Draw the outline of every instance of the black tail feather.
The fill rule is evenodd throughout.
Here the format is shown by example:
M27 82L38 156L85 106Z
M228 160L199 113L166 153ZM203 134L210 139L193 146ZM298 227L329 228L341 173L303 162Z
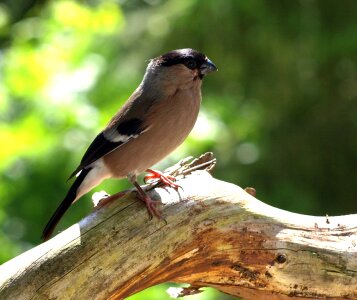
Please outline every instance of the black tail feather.
M44 241L48 240L51 236L56 226L64 214L76 198L77 192L78 189L81 184L91 169L87 169L83 169L70 188L67 194L64 199L54 213L48 222L44 229L41 237L43 241Z

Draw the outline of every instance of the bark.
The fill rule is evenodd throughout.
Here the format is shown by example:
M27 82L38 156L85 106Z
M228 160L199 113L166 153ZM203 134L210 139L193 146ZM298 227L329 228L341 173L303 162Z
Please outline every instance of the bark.
M181 291L182 295L195 293L199 287L214 287L226 293L248 299L298 299L310 298L357 299L357 214L335 217L319 217L296 214L275 208L263 203L236 185L215 179L207 171L197 171L177 183L183 187L177 191L171 188L156 188L148 193L154 198L160 199L163 204L160 208L166 220L150 219L142 202L136 199L132 193L95 211L84 219L51 239L0 266L0 299L121 299L154 285L165 282L190 283L192 288Z

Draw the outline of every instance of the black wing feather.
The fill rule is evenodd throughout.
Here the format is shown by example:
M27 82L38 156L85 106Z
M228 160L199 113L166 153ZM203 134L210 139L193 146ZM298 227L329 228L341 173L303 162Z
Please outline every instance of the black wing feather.
M116 149L130 140L130 139L124 142L122 141L114 142L105 137L103 130L101 133L97 135L85 153L82 159L80 164L72 174L69 178L70 179L76 175L79 171L88 166L100 158ZM128 137L138 135L143 132L142 125L142 120L135 118L121 123L117 125L116 130L119 135Z
M124 142L112 142L106 139L104 136L103 132L99 133L101 134L98 134L89 147L85 153L82 159L80 164L76 169L70 176L69 179L70 179L75 176L78 172L84 168L97 160L101 157L107 154L115 149L120 146Z
M125 122L120 123L117 127L117 130L120 135L128 135L126 136L140 134L141 131L142 133L142 125L143 121L141 119L137 118L133 118Z

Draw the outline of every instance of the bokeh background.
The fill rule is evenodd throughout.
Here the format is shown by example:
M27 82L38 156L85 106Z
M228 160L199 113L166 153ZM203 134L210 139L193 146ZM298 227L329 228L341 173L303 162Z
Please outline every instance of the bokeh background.
M175 1L153 0L90 0L86 1L2 0L0 6L0 263L5 261L38 244L42 228L70 186L65 181L77 165L86 148L97 133L124 102L141 80L148 60L172 49L191 47L204 52L219 68L219 72L207 77L203 86L203 105L197 125L185 144L158 166L162 168L188 155L198 155L206 151L214 151L218 161L215 177L244 187L253 185L257 190L259 199L274 206L298 213L318 215L334 215L356 213L357 158L357 1L311 0L292 1L288 0L263 1L255 0L179 0ZM62 230L79 220L91 211L90 195L75 204L65 216L58 229ZM129 299L166 299L166 285L159 285ZM127 181L112 181L104 182L99 189L112 193L128 187ZM186 297L190 299L229 299L224 295L210 289L201 295Z

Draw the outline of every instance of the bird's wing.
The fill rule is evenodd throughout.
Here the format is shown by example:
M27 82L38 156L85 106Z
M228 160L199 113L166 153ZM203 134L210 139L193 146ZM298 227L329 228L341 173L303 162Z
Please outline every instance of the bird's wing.
M149 129L148 127L143 126L143 121L138 118L132 118L105 129L99 134L96 137L90 145L83 157L80 164L72 174L69 178L70 179L74 176L81 170L85 168L100 158L109 153L113 151L119 147L125 144L131 140L136 138Z

